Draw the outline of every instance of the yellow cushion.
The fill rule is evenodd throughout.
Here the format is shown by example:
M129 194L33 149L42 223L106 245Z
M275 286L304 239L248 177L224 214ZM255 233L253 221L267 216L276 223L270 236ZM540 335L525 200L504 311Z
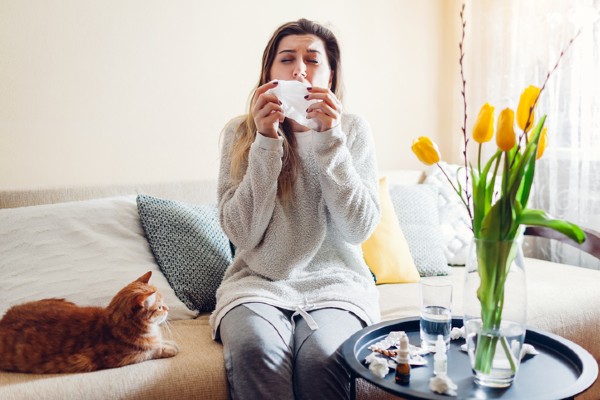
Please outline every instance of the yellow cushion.
M379 185L381 212L381 220L373 233L362 245L363 252L365 261L375 276L377 284L392 283L407 283L419 281L420 276L411 256L408 244L401 229L389 192L387 176L379 179Z

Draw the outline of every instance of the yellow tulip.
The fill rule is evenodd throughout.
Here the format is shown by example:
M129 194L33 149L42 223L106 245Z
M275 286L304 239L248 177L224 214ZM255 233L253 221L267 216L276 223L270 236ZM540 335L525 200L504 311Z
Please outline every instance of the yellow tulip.
M547 146L547 128L543 128L541 135L539 139L537 151L536 159L540 159L542 156Z
M534 123L535 117L533 110L529 119L529 124L527 127L525 126L528 120L530 110L533 106L540 93L540 88L531 85L522 92L518 106L517 113L517 122L519 127L523 130L527 132L531 129Z
M542 156L547 146L547 127L544 127L540 135L536 157L536 159L540 159ZM530 140L531 140L533 132L529 132L527 136L529 141Z
M479 143L487 142L491 140L493 135L493 131L494 107L489 104L490 103L485 103L482 107L480 111L474 126L472 136L475 141Z
M498 118L496 137L496 142L499 148L503 151L508 151L512 149L516 144L516 139L514 129L514 112L509 108L505 108L500 114Z
M438 163L441 159L439 151L437 145L433 142L427 137L422 136L413 141L411 148L419 160L425 164L432 165Z

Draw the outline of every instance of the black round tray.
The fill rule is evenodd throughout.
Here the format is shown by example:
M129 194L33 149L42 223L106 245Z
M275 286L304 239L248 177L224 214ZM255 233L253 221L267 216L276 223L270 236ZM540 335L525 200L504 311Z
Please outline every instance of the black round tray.
M452 340L447 354L448 375L457 386L458 399L538 399L542 400L571 398L585 390L594 383L598 374L598 365L593 357L579 345L553 334L529 328L526 332L525 342L533 345L540 354L523 359L516 377L512 385L505 389L482 388L475 383L468 356L465 352L460 350L460 346L465 343L464 339ZM355 378L360 377L385 390L408 399L432 399L449 400L451 397L434 393L429 388L429 380L433 375L433 354L424 356L428 362L427 366L411 367L410 385L404 386L395 383L395 373L392 369L384 378L379 378L370 372L364 360L371 352L367 347L382 340L392 331L406 331L411 344L420 346L419 327L419 318L414 317L379 323L361 330L348 339L342 346L343 357L352 371ZM452 327L463 327L463 319L453 318Z

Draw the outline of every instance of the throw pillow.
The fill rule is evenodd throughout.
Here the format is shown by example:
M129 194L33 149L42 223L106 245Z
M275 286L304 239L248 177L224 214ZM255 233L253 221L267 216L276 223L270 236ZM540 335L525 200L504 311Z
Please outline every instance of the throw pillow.
M432 166L426 173L425 184L436 186L439 190L438 205L444 252L449 265L460 265L464 266L466 262L469 245L473 237L471 229L471 222L467 211L460 198L438 166ZM442 161L440 164L444 169L450 178L455 182L458 173L461 185L464 189L465 184L464 169L457 165L448 164Z
M429 276L447 275L451 270L444 255L442 238L439 224L438 199L438 191L436 187L430 185L418 184L416 185L390 185L390 194L394 208L399 220L401 229L408 243L410 251L417 269L422 277Z
M192 319L198 313L188 308L177 297L160 270L153 256L141 226L134 195L125 197L118 197L5 209L0 209L0 291L2 299L0 303L0 317L13 305L52 297L63 298L82 306L106 307L114 295L123 287L149 271L153 272L150 282L160 290L169 308L169 319Z
M220 227L216 205L190 205L178 202L140 194L137 198L139 215L150 246L161 269L177 295L188 307L202 311L213 311L216 303L215 293L221 282L226 269L232 261L230 242Z
M387 177L379 179L379 189L381 213L381 220L373 233L362 245L365 261L374 275L377 284L418 282L420 278L419 273L415 266L406 240L400 227L399 222L390 197Z

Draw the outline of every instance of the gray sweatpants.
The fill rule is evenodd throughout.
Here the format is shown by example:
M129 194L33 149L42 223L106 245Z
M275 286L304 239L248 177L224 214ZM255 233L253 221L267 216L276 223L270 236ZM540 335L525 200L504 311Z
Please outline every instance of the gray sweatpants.
M309 400L322 399L348 399L350 395L350 374L342 359L340 348L343 342L353 334L364 327L364 323L352 313L341 309L331 308L308 311L313 320L318 324L318 329L312 330L301 315L294 316L295 329L291 321L293 311L284 310L262 303L248 303L234 308L225 315L220 324L220 334L224 349L224 357L232 399L268 400L303 399Z

